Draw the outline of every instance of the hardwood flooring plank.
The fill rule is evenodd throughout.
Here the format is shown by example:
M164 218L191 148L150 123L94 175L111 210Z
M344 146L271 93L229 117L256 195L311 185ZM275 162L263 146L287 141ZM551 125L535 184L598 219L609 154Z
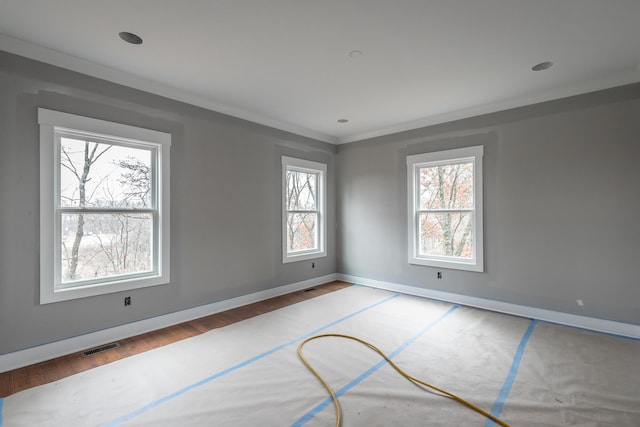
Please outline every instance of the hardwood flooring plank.
M9 371L4 373L0 373L0 396L7 396L13 393L14 386L13 385L13 372Z

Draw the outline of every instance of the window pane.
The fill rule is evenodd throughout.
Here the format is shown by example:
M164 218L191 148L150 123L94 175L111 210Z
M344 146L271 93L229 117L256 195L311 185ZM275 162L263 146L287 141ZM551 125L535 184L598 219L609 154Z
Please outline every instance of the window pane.
M293 170L286 170L286 177L287 199L287 210L317 210L317 186L318 174Z
M464 209L473 207L473 163L452 164L420 168L419 174L420 184L420 210L431 209Z
M109 207L128 208L151 207L152 184L151 151L142 149L107 144L62 137L60 151L60 205L64 207Z
M121 275L148 272L152 271L152 214L146 213L90 214L64 213L61 217L61 264L62 282L100 278L107 278Z
M293 252L317 249L317 234L316 229L317 217L317 213L289 213L287 219L287 252Z
M472 231L472 213L467 212L463 213L421 213L419 216L419 256L447 256L467 259L471 259L473 254L472 252L473 244L472 239L473 235Z

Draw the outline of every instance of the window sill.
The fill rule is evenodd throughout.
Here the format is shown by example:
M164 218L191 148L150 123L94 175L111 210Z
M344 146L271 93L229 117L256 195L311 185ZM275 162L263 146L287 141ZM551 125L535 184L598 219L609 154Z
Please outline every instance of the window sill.
M65 301L94 296L126 291L141 288L169 284L169 278L161 275L155 275L142 278L126 279L115 281L105 282L88 285L58 289L54 291L41 293L40 298L40 304L45 304ZM53 285L45 287L47 289L53 289Z
M413 257L409 259L409 264L421 266L425 266L442 268L466 271L479 272L484 272L484 267L482 262L473 261L467 262L461 261L447 260L424 258L413 258Z
M298 255L290 255L283 258L283 264L301 261L326 257L326 251L308 252L302 253Z

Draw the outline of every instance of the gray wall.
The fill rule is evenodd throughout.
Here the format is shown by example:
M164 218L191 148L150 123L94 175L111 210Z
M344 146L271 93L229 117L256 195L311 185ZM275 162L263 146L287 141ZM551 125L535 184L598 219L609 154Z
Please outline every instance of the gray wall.
M458 121L417 130L339 146L337 157L337 181L338 271L350 275L635 324L640 324L640 278L639 273L640 259L640 84ZM407 261L407 220L406 155L484 144L485 273L477 273L410 265ZM443 280L436 279L436 271L443 271ZM576 299L584 300L584 307L577 306Z
M12 55L0 52L0 354L6 353L134 321L330 274L335 272L335 146L223 115ZM171 281L169 285L128 291L133 303L131 307L123 307L123 294L112 294L39 306L39 221L38 106L168 132L173 135L171 151ZM281 264L281 191L280 158L283 154L328 163L328 257L315 260L315 268L311 269L311 261Z
M337 272L368 278L625 322L640 324L640 283L636 270L640 256L640 231L637 220L640 209L640 141L640 84L449 123L337 147L15 56L0 52L0 354ZM170 285L129 291L134 305L123 308L123 294L113 294L39 306L38 153L37 107L85 115L173 133L171 177L171 281ZM406 250L406 155L478 144L485 145L485 273L444 270L443 280L435 279L438 269L408 265ZM282 154L328 163L328 257L315 261L316 268L311 270L311 261L282 265L280 250L280 158ZM575 299L583 299L585 306L578 307Z

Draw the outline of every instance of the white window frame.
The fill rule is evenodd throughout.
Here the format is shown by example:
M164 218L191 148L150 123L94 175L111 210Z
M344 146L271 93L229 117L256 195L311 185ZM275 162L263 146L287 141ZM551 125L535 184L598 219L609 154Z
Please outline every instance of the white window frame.
M171 135L167 133L40 108L38 108L38 120L40 127L40 303L44 304L170 283L170 155ZM116 145L130 146L148 149L154 153L152 167L156 168L156 178L152 213L154 217L153 242L153 272L127 275L110 278L79 281L71 287L62 285L61 270L61 232L60 217L61 213L60 200L60 132L70 131L89 137L111 141Z
M408 262L411 264L479 272L484 272L483 243L483 204L482 171L483 145L407 156L408 209ZM472 259L466 259L455 257L419 255L419 216L420 212L419 193L419 168L451 164L456 164L462 162L472 162L474 171L473 180L473 194L474 206L467 211L472 213Z
M326 178L327 164L290 157L282 156L282 262L287 263L318 258L326 256L326 207L325 203L326 199ZM318 216L317 227L317 235L318 247L312 250L289 252L287 245L287 220L289 212L287 208L287 193L286 174L288 170L313 173L318 175L317 183L318 187L317 191L316 212Z

